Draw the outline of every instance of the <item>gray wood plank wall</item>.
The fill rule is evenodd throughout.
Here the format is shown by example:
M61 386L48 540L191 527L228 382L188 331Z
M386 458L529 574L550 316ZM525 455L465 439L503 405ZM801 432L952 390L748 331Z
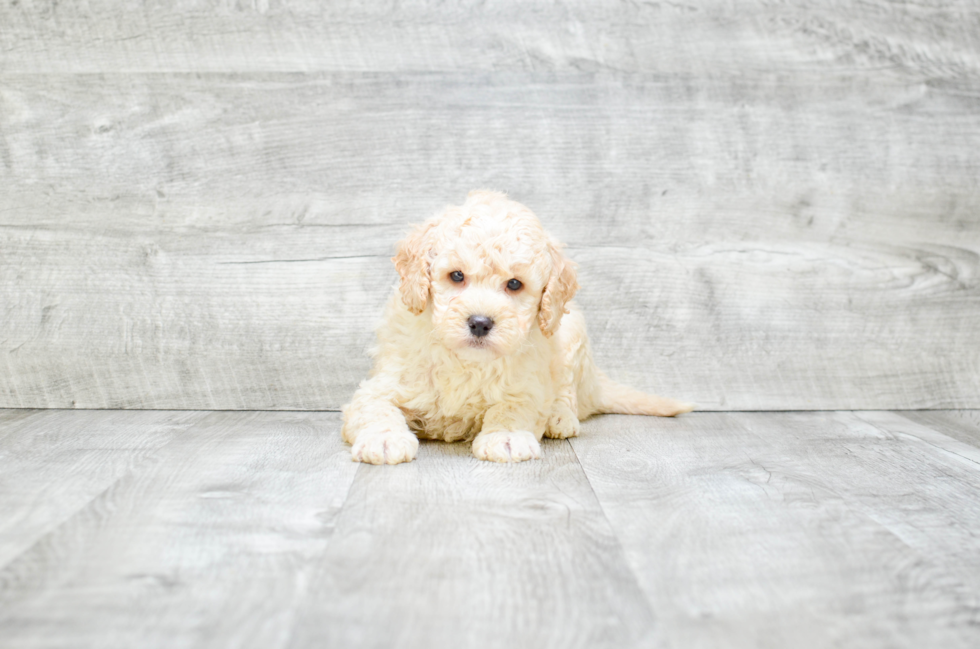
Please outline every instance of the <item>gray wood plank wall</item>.
M980 6L970 0L924 3L748 2L663 3L506 1L469 6L453 3L187 2L155 4L25 2L0 4L0 407L330 409L343 404L370 366L365 352L394 274L387 259L406 227L480 186L504 190L536 211L581 265L581 294L598 360L612 375L639 387L693 400L708 409L980 408Z

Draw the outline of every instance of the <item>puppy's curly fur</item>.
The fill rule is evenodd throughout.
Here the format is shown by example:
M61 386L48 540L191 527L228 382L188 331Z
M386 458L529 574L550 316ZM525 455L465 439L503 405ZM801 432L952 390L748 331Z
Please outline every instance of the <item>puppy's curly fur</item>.
M670 416L690 411L694 406L666 398L648 395L610 381L593 363L583 317L571 300L578 287L575 264L566 258L529 209L496 191L473 191L462 206L452 206L420 225L401 243L393 260L402 280L387 305L374 356L374 369L344 408L343 438L352 445L353 460L377 464L394 464L415 459L419 437L449 441L470 441L476 458L501 462L517 462L539 457L541 437L564 438L578 435L580 421L597 412Z

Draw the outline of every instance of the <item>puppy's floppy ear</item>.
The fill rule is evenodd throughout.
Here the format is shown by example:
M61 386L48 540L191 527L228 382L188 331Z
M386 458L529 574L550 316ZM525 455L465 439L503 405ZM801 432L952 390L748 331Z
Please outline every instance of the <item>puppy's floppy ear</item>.
M561 251L561 246L552 240L547 247L552 260L552 270L541 300L538 317L538 324L543 334L548 338L558 330L563 313L567 313L566 303L572 299L579 287L576 272L576 264L567 258Z
M417 315L422 313L426 308L429 296L430 284L429 268L435 222L431 220L421 225L416 226L408 237L397 244L396 254L392 259L401 278L399 288L402 299L412 313Z

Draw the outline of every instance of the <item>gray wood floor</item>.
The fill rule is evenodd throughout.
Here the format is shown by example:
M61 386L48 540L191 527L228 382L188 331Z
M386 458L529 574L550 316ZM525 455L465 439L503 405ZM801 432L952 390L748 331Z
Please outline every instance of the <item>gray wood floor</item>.
M415 463L391 467L356 465L338 436L339 414L331 412L61 411L0 410L0 647L618 647L980 647L980 411L752 413L697 413L673 420L608 415L588 422L577 440L545 442L543 459L511 467L477 462L465 446L425 443Z

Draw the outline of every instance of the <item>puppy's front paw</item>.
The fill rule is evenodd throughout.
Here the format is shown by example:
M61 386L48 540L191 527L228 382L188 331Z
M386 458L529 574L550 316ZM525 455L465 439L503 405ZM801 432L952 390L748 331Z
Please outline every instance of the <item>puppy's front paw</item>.
M352 446L352 460L377 465L384 464L395 464L412 461L416 456L419 444L417 437L409 432L389 432L385 433L361 433Z
M550 418L544 435L550 438L563 439L576 436L579 434L580 427L577 415L570 409L568 405L562 402L556 402Z
M534 434L527 431L500 431L498 432L480 433L473 441L472 449L475 457L482 460L501 462L519 462L527 460L540 458L540 445Z

